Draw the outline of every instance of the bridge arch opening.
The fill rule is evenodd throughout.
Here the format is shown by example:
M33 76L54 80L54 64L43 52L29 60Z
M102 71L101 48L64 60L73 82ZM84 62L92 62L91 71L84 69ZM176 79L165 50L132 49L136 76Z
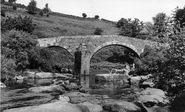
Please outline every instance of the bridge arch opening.
M91 87L94 83L95 85L95 75L98 74L103 74L110 73L111 69L123 69L125 66L125 64L132 65L133 65L134 61L134 58L139 58L139 54L138 54L136 49L133 50L133 49L127 46L124 45L126 44L120 44L116 43L112 44L106 44L108 43L101 45L95 49L94 50L91 55L90 60L90 66L89 70L90 74L90 85Z
M48 64L47 66L51 67L48 69L52 69L52 72L64 73L68 73L69 71L73 70L74 62L74 56L66 49L60 46L49 46L41 49L43 49L43 52L41 52L41 55L46 62L47 60L46 64Z

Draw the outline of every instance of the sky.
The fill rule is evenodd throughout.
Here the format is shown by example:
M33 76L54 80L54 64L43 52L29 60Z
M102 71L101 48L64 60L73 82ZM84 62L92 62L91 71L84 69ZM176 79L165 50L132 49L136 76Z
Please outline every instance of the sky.
M61 13L73 15L80 16L82 17L82 13L86 13L88 18L89 17L94 17L95 15L99 15L99 17L113 21L117 21L121 19L122 18L133 18L131 19L137 18L142 21L147 22L149 21L152 22L152 17L154 17L157 13L161 13L161 12L165 13L169 16L176 7L183 8L185 5L185 0L35 0L37 3L37 7L42 9L43 8L44 8L46 3L48 3L51 10L55 12L59 12ZM24 4L27 6L29 4L30 0L18 0L15 2L19 3Z

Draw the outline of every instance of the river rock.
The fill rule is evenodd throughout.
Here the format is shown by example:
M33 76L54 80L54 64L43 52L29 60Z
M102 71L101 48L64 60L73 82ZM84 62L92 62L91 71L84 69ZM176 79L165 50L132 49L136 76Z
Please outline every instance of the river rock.
M45 104L42 104L37 106L33 106L18 108L6 110L3 112L82 112L80 108L77 106L73 104L67 103L62 101L58 101L56 102L49 103Z
M55 75L53 73L47 72L36 72L26 71L27 76L25 77L29 78L29 77L41 79L47 78L51 78Z
M84 106L87 107L90 112L100 112L104 109L99 105L90 103L91 102L84 102L77 105L80 107L84 107ZM83 106L81 106L82 104Z
M6 85L4 83L0 82L0 88L6 88Z
M143 112L142 109L133 103L124 101L112 101L114 102L109 102L104 104L103 107L104 110L114 112Z
M60 95L59 98L60 101L65 102L70 102L70 98L68 96L64 95Z
M87 93L88 91L86 89L82 88L78 90L80 91L79 92L83 93Z
M63 88L64 87L62 87L58 85L52 85L48 86L44 86L34 87L29 88L29 91L37 93L42 93L47 92L51 93L52 92L56 92L60 94L63 94L65 92Z
M154 106L155 104L159 105L163 104L161 105L165 105L169 103L169 99L168 101L166 94L165 96L166 93L162 90L154 88L146 88L146 89L140 92L139 95L138 100L142 102L143 103L148 107Z
M72 74L68 74L58 73L54 73L54 77L57 78L70 79L73 75Z

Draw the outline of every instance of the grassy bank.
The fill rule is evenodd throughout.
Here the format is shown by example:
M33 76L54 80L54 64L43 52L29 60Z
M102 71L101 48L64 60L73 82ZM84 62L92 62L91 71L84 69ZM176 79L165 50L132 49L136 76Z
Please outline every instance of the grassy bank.
M4 8L7 7L7 6L3 4L2 3L1 9L3 9L7 12L5 12L6 16L9 16L14 17L20 15L24 16L28 16L32 17L34 22L37 26L33 33L34 34L38 36L39 38L52 37L59 36L63 36L88 35L94 35L94 32L96 28L101 28L103 31L102 35L114 35L118 33L118 28L116 28L116 22L114 22L104 19L85 18L72 15L69 15L61 13L57 13L55 12L51 13L49 17L43 16L38 15L40 14L35 15L31 15L29 14L25 11L24 10L20 11L21 10L16 11L10 6L8 6L10 8ZM7 18L2 16L1 15L2 19Z

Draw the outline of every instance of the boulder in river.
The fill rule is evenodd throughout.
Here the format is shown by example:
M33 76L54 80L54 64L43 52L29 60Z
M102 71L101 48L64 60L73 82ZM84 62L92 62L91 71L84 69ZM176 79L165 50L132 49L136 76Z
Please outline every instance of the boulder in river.
M104 109L99 105L97 104L93 104L89 102L82 102L84 103L76 104L80 107L84 107L84 106L88 108L89 112L100 112Z
M51 85L49 86L45 86L33 87L29 88L29 91L37 93L44 93L48 92L49 93L56 92L60 94L63 94L65 91L63 87L58 85Z
M23 107L19 108L10 109L3 111L6 112L82 112L80 108L77 106L73 104L61 101L56 101L58 102L46 103L48 104L43 104L36 106Z
M112 101L114 102L109 102L104 104L103 107L104 110L112 112L148 112L145 110L146 111L142 111L144 110L135 104L130 102L122 101Z
M138 100L140 101L148 107L154 106L155 104L160 105L165 105L169 103L169 101L166 95L165 95L166 93L162 90L154 88L146 88L146 89L140 92L139 95Z
M4 83L0 82L0 88L6 88L6 85Z

